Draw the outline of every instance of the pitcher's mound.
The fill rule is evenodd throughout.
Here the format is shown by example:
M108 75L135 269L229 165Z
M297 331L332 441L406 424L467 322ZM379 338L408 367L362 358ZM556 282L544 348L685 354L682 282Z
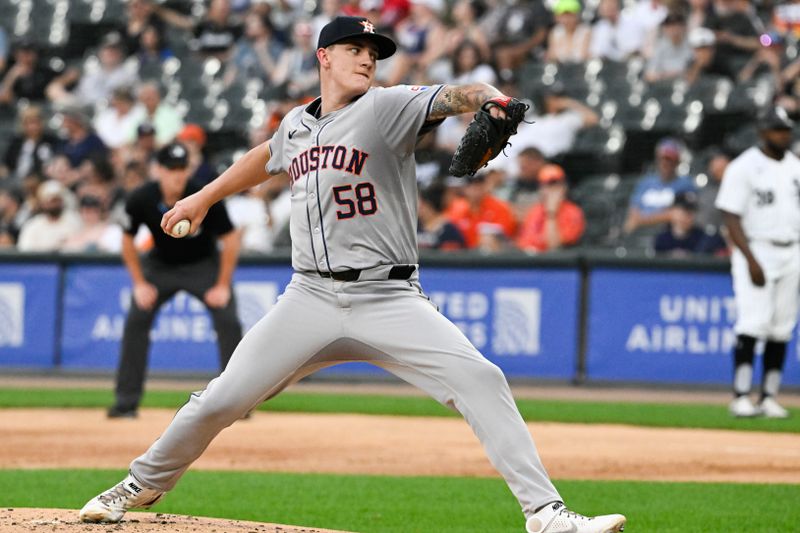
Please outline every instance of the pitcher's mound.
M92 524L79 522L77 510L20 508L1 508L0 513L0 532L5 533L50 532L87 533L92 532L97 533L104 532L145 533L157 532L186 533L236 532L249 533L348 533L324 529L222 519L154 513L129 512L119 524Z

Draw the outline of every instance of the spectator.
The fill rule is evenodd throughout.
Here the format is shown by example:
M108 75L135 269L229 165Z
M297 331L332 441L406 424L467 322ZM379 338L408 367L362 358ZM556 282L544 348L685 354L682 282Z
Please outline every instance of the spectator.
M165 30L164 23L158 15L156 11L156 7L153 0L129 0L126 5L126 15L125 20L124 39L126 47L128 53L140 56L142 52L149 53L141 48L145 41L144 35L150 31L152 31L157 35L159 40Z
M203 58L212 57L225 61L233 45L240 34L240 30L233 21L231 6L230 0L208 0L203 19L198 19L193 15L187 15L166 6L153 2L152 7L153 12L160 20L174 28L188 32L192 35L188 46ZM274 11L277 12L278 4L272 4ZM259 3L258 6L266 4Z
M619 0L600 0L597 10L598 20L592 25L589 49L589 57L617 61L622 61L626 59L626 53L621 49L620 44L625 38L619 34L622 28L620 24L620 7Z
M47 97L56 104L67 105L93 106L108 100L113 90L119 87L134 87L138 81L137 67L136 60L126 62L123 41L119 33L113 32L108 34L102 39L96 56L92 56L84 62L83 72L73 67L54 79L46 88ZM77 86L71 93L68 88L77 82Z
M698 206L695 217L697 225L708 234L719 234L723 223L721 214L714 204L715 200L718 194L724 173L730 161L730 157L721 151L712 155L708 162L706 172L697 176L696 182L699 187L697 193Z
M498 166L507 168L509 174L513 174L517 171L513 167L516 157L523 148L531 146L536 147L548 158L567 152L571 149L578 131L598 124L599 116L595 111L577 100L566 96L564 87L558 82L542 89L538 105L534 105L534 115L518 126L518 132L510 146L506 148L507 158L496 158L490 166L494 168Z
M479 48L477 44L468 40L463 40L453 53L451 64L452 74L448 78L448 82L455 84L483 83L494 84L496 80L496 75L494 69L489 65L481 60L482 56Z
M236 43L226 76L229 82L235 79L247 80L253 78L261 79L271 85L274 83L272 77L283 51L283 46L274 36L271 24L268 17L252 12L245 17L244 34Z
M517 241L518 247L524 250L540 252L552 251L577 244L585 229L585 221L583 213L579 206L567 199L568 187L565 172L560 166L553 164L546 164L539 171L538 178L540 185L539 200L528 211L523 221Z
M427 186L441 177L447 175L453 152L444 150L436 142L437 136L432 133L420 136L414 151L414 156L418 186L423 187Z
M140 72L158 70L164 61L174 56L173 51L163 42L163 35L158 26L150 24L144 27L139 37L138 51L135 56L138 62Z
M735 80L743 66L749 61L751 57L760 47L759 36L762 32L763 26L756 16L749 0L720 0L720 4L725 10L714 11L706 20L706 26L715 33L715 52L713 62L709 69L713 73L723 75Z
M106 203L102 197L90 194L81 194L78 200L79 214L81 222L80 230L67 238L61 247L61 252L98 252L117 253L121 252L122 230L118 224L111 223L108 218Z
M397 34L398 52L392 63L392 69L386 81L389 86L404 82L419 84L424 84L428 83L429 68L446 52L447 40L447 28L441 23L442 14L445 8L444 0L412 0L410 13L409 17L398 24L396 34Z
M264 199L262 187L257 186L227 198L225 204L229 216L233 225L241 235L241 253L269 253L272 248L272 239L270 238L269 217Z
M113 197L111 201L111 206L109 210L109 219L114 223L122 224L126 218L125 209L125 201L132 191L146 183L149 179L146 166L138 161L132 160L126 163L121 174L121 186L118 194Z
M705 27L706 21L713 12L713 8L711 0L689 0L689 11L687 17L687 30L690 34L695 28Z
M579 0L557 0L553 8L556 24L552 27L548 36L547 49L545 56L546 61L558 63L581 63L589 58L589 47L591 39L591 27L581 22L581 5Z
M483 235L498 235L507 240L513 239L516 229L516 220L510 205L491 194L486 178L486 171L480 171L473 176L465 177L466 184L463 188L464 198L455 199L447 209L446 213L448 217L462 233L466 241L468 248L475 248L479 246L481 239L481 226L485 226ZM498 228L499 232L488 232L492 227Z
M668 14L668 10L663 0L639 0L624 9L620 15L620 29L617 34L621 41L618 45L624 56L639 55L649 57L657 29Z
M138 117L134 110L135 100L129 87L119 87L113 91L110 99L109 106L97 114L94 120L94 129L107 148L116 149L133 142L133 133L137 124Z
M31 172L41 172L59 148L60 142L56 136L46 131L40 106L30 105L21 110L19 116L19 133L12 138L4 156L4 164L10 179L18 183Z
M63 118L62 127L66 137L65 141L61 146L60 153L67 157L70 167L75 169L86 159L96 155L107 156L107 147L92 129L90 116L82 108L73 106L65 109L61 113Z
M452 5L452 16L454 27L447 31L447 38L448 42L446 55L453 57L464 42L471 42L476 46L479 54L478 63L482 63L491 60L492 51L485 33L477 23L486 12L487 7L483 0L458 0Z
M444 211L445 187L439 183L434 183L419 191L417 241L418 249L432 249L446 251L466 249L466 242L460 230L447 217Z
M136 119L132 120L131 135L135 128L144 123L152 125L155 131L156 147L160 147L173 141L183 126L183 121L175 108L171 105L162 101L162 97L158 82L148 81L141 84L138 89L138 102L133 112Z
M187 149L189 153L189 167L191 179L201 184L205 185L215 178L216 174L206 158L204 153L207 137L203 128L197 124L186 124L177 136L176 140L182 143Z
M501 79L508 80L514 78L514 73L526 60L536 57L546 44L549 29L552 24L552 13L545 6L543 0L529 0L524 2L513 0L501 2L481 20L480 25L485 31L495 55L496 66Z
M693 50L688 40L684 15L674 13L668 15L661 24L661 32L656 41L653 52L648 61L644 76L645 80L651 83L676 79L683 76L686 70L693 60Z
M774 31L760 35L759 40L761 45L755 53L739 72L738 81L746 82L763 74L767 75L771 78L777 94L782 93L784 86L782 72L789 62L785 53L785 40L783 36Z
M515 178L510 185L508 200L513 205L517 219L522 220L532 204L538 200L539 186L539 175L541 170L548 162L540 150L534 147L525 147L517 156L517 165L518 171Z
M408 17L410 10L410 0L372 0L377 1L381 4L379 18L375 21L378 28L386 30L391 33L395 33L398 24Z
M713 32L707 28L694 28L688 35L688 42L692 48L693 54L692 60L685 74L684 78L688 84L692 84L696 82L699 77L708 71L713 61L715 53L715 37Z
M3 71L6 67L8 56L9 51L8 36L4 28L0 25L0 71Z
M146 167L150 163L154 160L156 149L156 135L155 130L151 124L145 122L139 125L136 130L136 139L133 144L128 150L128 154L127 160L138 162Z
M5 73L0 84L0 104L9 104L20 99L25 99L35 101L45 101L45 92L48 85L58 74L41 61L37 45L30 39L22 39L14 45L14 62Z
M311 39L314 44L318 42L321 29L338 15L341 14L343 1L341 0L322 0L319 2L320 8L320 12L311 19L310 24L312 28L312 34Z
M694 191L694 186L690 178L676 175L681 155L681 147L676 140L669 138L664 138L656 145L656 172L647 174L638 182L630 201L627 217L623 228L626 233L631 233L642 227L659 225L670 221L669 209L674 202L675 197L679 192Z
M222 61L226 61L236 41L241 33L241 29L232 22L230 0L211 0L209 4L205 19L193 27L194 38L191 44L192 49L204 57L216 57Z
M317 69L316 48L317 43L311 41L312 29L309 23L304 20L298 20L295 24L292 31L292 41L293 45L285 49L282 54L276 71L273 77L273 81L276 86L285 85L289 98L298 98L311 93L315 91L319 83L319 74Z
M68 208L68 190L58 181L50 180L41 184L37 192L37 197L39 204L39 213L28 220L21 226L17 247L21 252L38 252L57 251L70 236L80 231L81 223L79 216L73 210Z
M17 227L21 228L24 223L38 213L39 207L39 201L37 197L37 193L40 186L46 180L42 173L32 172L23 177L20 188L23 198L20 208L15 218Z
M11 248L15 246L19 235L20 227L19 217L24 199L22 190L16 187L4 187L0 189L0 248Z
M787 110L790 115L795 116L800 115L800 58L796 59L783 69L781 73L781 91L776 97L776 104L781 107Z
M726 245L723 239L716 233L709 235L696 223L696 214L698 207L698 202L696 193L689 191L684 191L676 195L673 204L668 213L668 222L662 232L655 236L654 247L656 252L673 256L684 256L698 254L713 254L725 249Z
M773 24L775 28L781 35L793 37L795 41L800 40L800 0L787 0L774 6L773 11Z

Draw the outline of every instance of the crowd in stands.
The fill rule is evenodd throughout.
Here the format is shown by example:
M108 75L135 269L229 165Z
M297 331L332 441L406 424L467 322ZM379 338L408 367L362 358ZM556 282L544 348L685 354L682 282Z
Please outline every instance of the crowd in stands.
M176 139L188 146L194 180L209 183L241 153L269 137L289 109L316 96L319 87L315 49L320 28L337 14L366 16L399 43L398 54L379 63L377 77L381 85L486 82L533 106L508 148L484 170L464 180L447 176L448 162L471 117L453 117L420 139L416 155L419 186L419 246L424 249L543 252L577 246L627 248L674 255L725 254L728 247L713 202L729 161L758 140L753 120L760 109L777 102L796 118L800 112L800 0L321 0L319 4L289 0L94 0L38 2L19 0L0 7L0 248L27 251L119 253L124 200L128 192L149 180L155 150ZM266 253L289 246L290 191L286 182L275 179L226 201L232 220L243 231L243 252ZM145 231L135 241L143 251L153 244Z

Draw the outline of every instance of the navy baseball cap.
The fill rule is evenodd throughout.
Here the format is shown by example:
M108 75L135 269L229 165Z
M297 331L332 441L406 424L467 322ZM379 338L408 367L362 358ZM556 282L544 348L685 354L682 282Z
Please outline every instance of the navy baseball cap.
M375 26L367 19L363 17L337 16L330 22L323 27L320 33L317 48L324 48L350 38L365 37L371 40L378 47L378 59L384 59L389 57L395 53L397 47L394 41L390 38L384 35L376 33Z
M174 142L163 146L156 154L156 162L160 165L168 169L182 169L188 167L188 151L182 143Z
M778 106L774 106L762 112L758 117L758 128L762 130L792 130L794 127L794 123L784 108Z

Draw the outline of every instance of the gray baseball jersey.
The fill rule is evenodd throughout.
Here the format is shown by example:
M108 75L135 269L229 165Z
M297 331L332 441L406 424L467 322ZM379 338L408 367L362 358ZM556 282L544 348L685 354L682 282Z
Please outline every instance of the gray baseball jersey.
M273 138L267 171L274 173L285 171L291 176L292 198L291 229L295 275L275 306L245 335L222 374L181 408L165 432L145 454L131 462L131 473L146 486L169 491L217 433L263 401L274 396L290 384L326 366L348 361L368 361L415 385L462 414L486 449L488 458L505 479L528 518L542 505L561 499L546 472L500 368L484 358L457 327L441 314L424 294L416 276L398 278L391 275L392 266L416 264L416 182L413 150L439 87L401 87L373 89L340 110L316 117L320 101L290 111ZM355 281L345 281L320 274L363 268Z
M290 228L293 246L292 262L295 270L333 272L351 269L366 269L380 265L417 264L416 221L417 192L415 162L412 156L418 133L422 127L435 97L442 87L397 86L390 88L374 88L345 107L317 118L314 113L319 107L319 99L309 105L296 107L287 114L271 141L271 157L266 169L271 173L287 172L290 178L292 193L292 208Z

